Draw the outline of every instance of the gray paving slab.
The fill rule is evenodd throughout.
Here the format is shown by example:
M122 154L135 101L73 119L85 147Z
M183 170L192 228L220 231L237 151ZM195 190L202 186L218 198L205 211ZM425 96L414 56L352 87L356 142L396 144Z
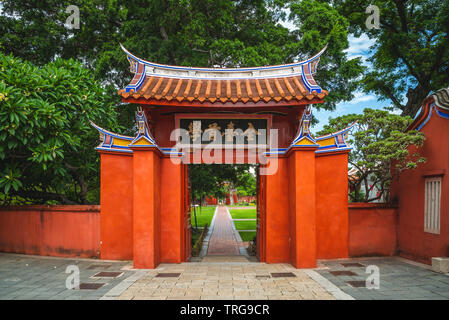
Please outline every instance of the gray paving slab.
M320 261L321 269L316 271L344 292L356 299L367 300L394 300L401 299L424 300L449 300L449 275L438 274L429 269L427 266L400 258L392 257L384 257L382 258L371 258L345 259ZM369 289L365 287L352 287L346 281L365 281L370 274L366 272L366 267L371 265L378 266L380 275L379 289ZM330 273L332 271L339 271L341 270L353 271L358 274L355 276L337 276ZM362 264L364 267L344 267L341 263L356 262Z
M119 261L107 262L108 268L103 268L87 269L93 265L107 264L105 262L93 259L72 259L10 254L0 253L0 300L21 299L21 300L36 299L42 300L85 299L99 299L113 287L122 282L124 278L132 276L136 271L128 269L126 270L120 270L130 263L127 261ZM96 290L70 290L66 288L66 280L70 273L66 273L66 268L70 265L75 265L79 268L80 276L80 283L86 282L91 283L99 282L107 284ZM123 276L118 278L98 279L90 278L99 271L118 271L123 272Z
M135 283L145 284L150 293L152 286L152 271L132 269L127 261L102 261L90 259L71 259L42 257L0 253L0 300L36 299L43 300L86 300L101 299L105 300L120 298L130 292L138 296L139 287ZM384 258L367 258L320 261L318 269L303 272L335 299L386 300L402 300L406 299L421 300L449 300L449 275L436 273L424 265L393 257ZM65 285L68 274L64 272L69 265L77 265L80 271L80 282L97 283L106 283L103 287L96 290L68 290ZM369 275L366 271L366 266L374 265L379 268L380 276L380 288L371 290L364 287L352 287L346 281L365 281ZM167 265L159 267L176 269L185 268L195 270L195 275L200 270L211 268L210 272L215 272L218 267L224 275L229 278L231 269L227 269L226 264L215 265L202 262L182 265ZM234 266L239 266L238 274L233 274L233 281L243 281L245 272L254 273L255 268L280 268L280 266L246 263ZM119 271L124 273L119 278L106 279L98 279L91 277L101 271ZM336 276L329 272L338 270L343 271L352 271L357 275L347 276ZM341 264L347 262L359 262L363 267L346 267ZM111 265L107 268L88 268L93 265L102 265ZM308 298L308 291L301 292ZM194 286L190 290L195 290Z

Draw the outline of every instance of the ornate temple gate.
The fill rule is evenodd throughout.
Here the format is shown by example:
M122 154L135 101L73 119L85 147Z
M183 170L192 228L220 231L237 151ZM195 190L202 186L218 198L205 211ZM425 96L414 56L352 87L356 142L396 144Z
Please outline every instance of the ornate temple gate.
M91 123L99 131L101 142L97 149L101 154L101 259L133 259L135 268L155 268L160 263L177 263L188 261L191 252L190 223L190 188L186 163L258 163L257 253L259 260L269 263L289 263L298 268L316 266L316 259L348 257L348 202L347 168L349 147L344 142L351 127L326 136L314 137L308 129L312 118L311 105L323 102L327 92L319 87L313 78L324 50L307 60L287 65L234 69L196 68L161 65L140 59L123 48L131 65L134 76L129 85L119 92L124 102L138 104L136 116L138 131L133 137L116 134Z

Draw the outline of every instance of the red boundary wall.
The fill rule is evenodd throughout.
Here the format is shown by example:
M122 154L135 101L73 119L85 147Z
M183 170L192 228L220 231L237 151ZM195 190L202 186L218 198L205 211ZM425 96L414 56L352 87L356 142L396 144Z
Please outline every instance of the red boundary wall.
M349 203L349 257L375 256L391 256L397 253L397 208L381 203Z
M49 256L95 258L99 258L100 254L100 205L68 205L46 206L38 206L0 207L0 251L5 252Z
M36 206L0 207L0 251L5 252L67 257L100 258L100 206L59 206ZM349 252L349 257L374 256L391 256L397 252L397 208L383 204L349 203L349 230L348 234ZM331 258L321 255L317 258ZM272 263L277 258L271 257Z

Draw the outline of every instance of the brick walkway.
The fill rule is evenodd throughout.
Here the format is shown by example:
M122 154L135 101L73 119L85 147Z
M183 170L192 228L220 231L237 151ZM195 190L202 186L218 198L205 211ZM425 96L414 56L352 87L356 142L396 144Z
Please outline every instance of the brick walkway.
M229 256L240 255L239 244L235 237L234 231L232 226L232 222L227 211L226 207L222 206L218 206L212 233L209 243L207 254L209 256L214 255Z

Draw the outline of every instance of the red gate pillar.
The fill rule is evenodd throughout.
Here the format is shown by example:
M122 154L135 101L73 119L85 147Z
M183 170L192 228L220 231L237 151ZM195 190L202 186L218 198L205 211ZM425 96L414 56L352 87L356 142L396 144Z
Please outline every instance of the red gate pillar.
M132 153L117 153L101 152L101 175L100 220L101 259L118 260L131 260L133 257L133 198L132 194L133 182L132 172L133 170L133 162Z
M312 268L316 266L316 231L315 194L316 190L315 183L315 154L316 146L309 146L305 147L298 147L292 148L288 158L289 184L289 200L290 242L290 259L293 266L297 268Z
M146 268L151 269L156 268L160 261L160 232L159 209L160 205L159 184L160 161L158 151L155 147L143 147L131 147L133 151L133 256L134 268Z

